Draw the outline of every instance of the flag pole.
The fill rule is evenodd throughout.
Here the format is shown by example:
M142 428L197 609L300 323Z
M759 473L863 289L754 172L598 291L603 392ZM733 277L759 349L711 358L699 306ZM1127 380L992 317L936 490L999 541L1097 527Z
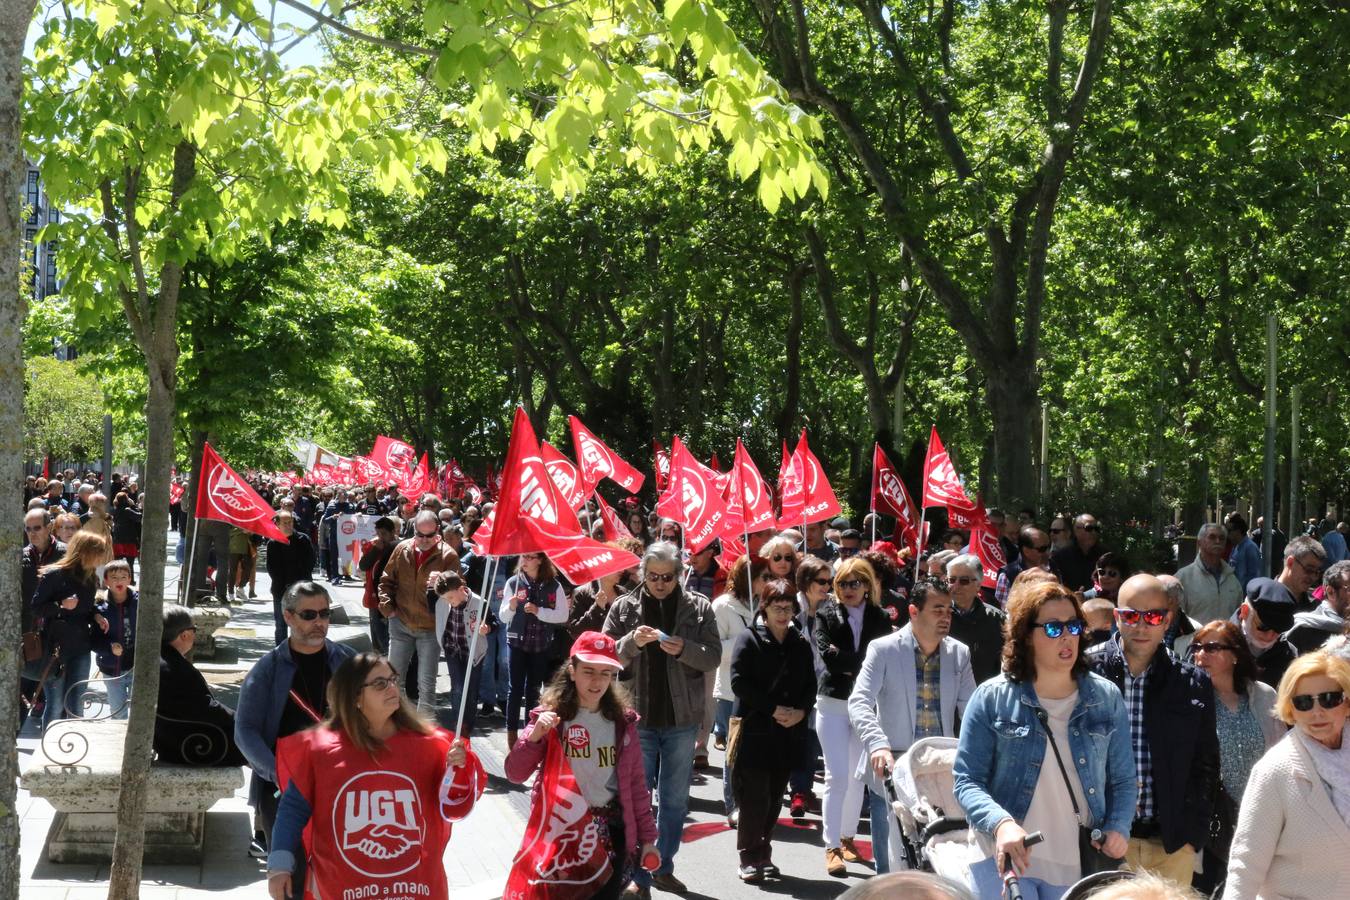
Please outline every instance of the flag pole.
M193 532L192 539L189 544L189 552L186 569L180 569L179 576L179 600L189 600L185 605L192 606L189 595L195 554L195 550L198 538L200 519L193 516Z
M487 594L487 587L501 557L491 557L490 563L485 567L482 591L479 596L480 603L478 609L477 626L473 628L469 643L465 676L461 693L454 733L457 739L463 737L462 728L467 706L469 689L471 685L474 666L474 658L481 627L485 621L489 600Z
M919 578L919 567L925 543L926 511L928 507L926 505L921 508L921 515L917 527L918 533L917 550L915 554L915 568L913 580L916 585Z

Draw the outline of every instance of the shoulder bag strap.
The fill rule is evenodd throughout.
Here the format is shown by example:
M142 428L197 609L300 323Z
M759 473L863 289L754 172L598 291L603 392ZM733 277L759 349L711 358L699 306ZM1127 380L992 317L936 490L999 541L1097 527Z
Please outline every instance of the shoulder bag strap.
M1048 721L1048 713L1042 708L1037 708L1036 716L1045 732L1048 741L1053 752L1067 790L1075 816L1080 826L1083 824L1080 810L1073 791L1072 786L1055 739L1050 729Z

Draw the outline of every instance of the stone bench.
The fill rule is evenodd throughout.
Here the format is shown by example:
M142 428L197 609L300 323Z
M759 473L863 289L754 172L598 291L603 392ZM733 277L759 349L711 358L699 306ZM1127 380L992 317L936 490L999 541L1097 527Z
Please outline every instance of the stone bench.
M122 780L122 763L127 721L70 719L54 723L21 774L20 787L52 804L57 813L47 844L47 856L53 863L105 863L111 860L117 820L116 808ZM147 786L144 858L145 863L194 863L202 860L206 811L219 800L232 796L245 784L241 767L195 767L155 763L150 768Z
M229 624L232 614L229 608L213 604L211 605L200 605L189 609L196 629L193 650L193 658L202 659L214 658L216 651L215 632Z

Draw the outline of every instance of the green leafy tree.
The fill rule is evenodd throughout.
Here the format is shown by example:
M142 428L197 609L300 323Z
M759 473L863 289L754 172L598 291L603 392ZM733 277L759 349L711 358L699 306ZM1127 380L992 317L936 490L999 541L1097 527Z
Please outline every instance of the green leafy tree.
M101 452L102 438L103 396L98 382L83 371L80 362L62 361L50 356L36 356L28 361L24 400L24 443L32 457L88 458Z

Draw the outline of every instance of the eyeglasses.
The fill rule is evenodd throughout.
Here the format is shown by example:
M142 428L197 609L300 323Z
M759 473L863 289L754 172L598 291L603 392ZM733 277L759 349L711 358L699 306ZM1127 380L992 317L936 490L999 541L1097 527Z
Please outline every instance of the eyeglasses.
M863 582L859 579L848 579L844 580L839 580L835 582L836 588L843 590L849 590L856 589L862 586Z
M1313 565L1309 565L1302 560L1297 558L1295 560L1302 569L1306 575L1312 578L1320 577L1323 571L1323 567L1319 564Z
M28 533L37 533L46 530L48 526L42 525L38 525L34 526L25 526L25 531Z
M1114 570L1099 570L1097 574L1103 578L1121 579L1122 577L1121 572Z
M1153 610L1139 610L1128 608L1119 608L1115 612L1118 619L1122 624L1131 626L1138 625L1141 620L1150 627L1157 627L1164 622L1168 614L1168 610L1157 609Z
M1081 635L1085 629L1085 622L1079 618L1066 621L1055 620L1034 623L1034 627L1042 629L1049 639L1058 639L1067 631L1069 635L1077 637Z
M1049 529L1051 534L1060 534L1066 530L1062 528L1053 528L1053 527Z
M969 585L981 580L970 576L962 576L949 579L949 584Z
M784 614L791 615L795 614L795 608L792 604L784 603L774 603L767 607L768 611L780 614Z
M1329 710L1335 709L1343 703L1345 698L1344 691L1337 690L1315 694L1306 694L1296 695L1291 698L1292 704L1297 711L1307 712L1313 709L1314 701L1324 709Z
M845 558L849 558L855 555L859 552L859 548L847 547L840 547L838 550L838 556Z
M674 573L648 573L645 580L650 583L668 584L673 582L676 577Z
M330 607L318 610L296 610L292 613L303 621L310 622L320 618L324 620L330 619L332 612Z
M1237 647L1217 642L1205 642L1201 643L1192 643L1192 653L1206 652L1207 653L1215 653L1225 651L1236 652Z
M829 578L817 578L812 580L812 583L819 586L829 586L831 582Z
M775 554L770 557L771 561L775 562L790 561L795 557L789 555Z
M393 676L381 676L364 683L364 687L372 688L379 692L385 691L389 686L398 684L397 675Z
M439 537L439 532L426 533L420 532L414 532L414 538L418 540L433 540Z
M1034 546L1030 549L1033 549L1039 552L1044 553L1049 552L1052 547L1049 543L1045 545Z
M1100 532L1102 526L1095 524L1090 524L1081 526L1085 531L1092 532Z

